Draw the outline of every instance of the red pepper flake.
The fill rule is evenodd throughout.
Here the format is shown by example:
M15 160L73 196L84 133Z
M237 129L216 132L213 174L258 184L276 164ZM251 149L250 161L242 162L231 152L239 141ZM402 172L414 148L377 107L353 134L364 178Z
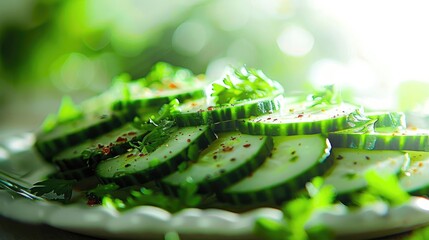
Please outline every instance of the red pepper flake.
M191 143L191 139L187 139L188 144L190 141Z
M299 114L298 113L297 118L301 118L305 115L302 114Z
M138 155L141 157L145 156L145 154L141 153Z
M171 82L172 83L168 83L170 84L168 85L170 89L177 89L178 87L175 83Z
M233 147L231 146L224 146L222 150L224 152L229 152L233 150Z
M209 106L207 109L209 111L211 111L215 108L213 106Z
M128 155L127 154L127 158L131 157L135 154L132 153Z
M129 131L128 136L132 136L138 134L135 132L130 132Z
M102 150L103 154L106 155L110 153L110 148L108 147L103 147Z
M92 198L88 198L87 203L87 205L92 206L101 204L101 201L95 197L90 197Z
M249 144L244 144L243 147L247 148L251 146L251 144L247 143Z
M116 139L116 142L123 142L127 141L127 138L119 137Z
M271 120L271 117L268 117L267 120Z

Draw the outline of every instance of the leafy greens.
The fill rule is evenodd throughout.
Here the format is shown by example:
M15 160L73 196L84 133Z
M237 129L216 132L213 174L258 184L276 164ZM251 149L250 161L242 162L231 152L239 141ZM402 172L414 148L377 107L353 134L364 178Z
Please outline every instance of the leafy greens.
M269 97L273 97L283 92L283 88L268 78L260 71L243 67L244 68L234 70L231 74L227 74L225 78L223 79L222 84L217 83L213 83L211 96L214 97L214 102L219 105L228 104L234 104L241 101Z

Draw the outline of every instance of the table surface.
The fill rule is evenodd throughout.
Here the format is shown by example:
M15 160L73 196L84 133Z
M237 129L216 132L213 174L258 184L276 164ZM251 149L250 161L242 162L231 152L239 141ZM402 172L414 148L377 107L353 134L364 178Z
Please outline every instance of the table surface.
M45 225L40 225L28 224L8 219L0 216L0 240L25 240L29 239L34 240L46 240L50 239L73 240L93 240L98 239L91 237L82 235L65 231Z

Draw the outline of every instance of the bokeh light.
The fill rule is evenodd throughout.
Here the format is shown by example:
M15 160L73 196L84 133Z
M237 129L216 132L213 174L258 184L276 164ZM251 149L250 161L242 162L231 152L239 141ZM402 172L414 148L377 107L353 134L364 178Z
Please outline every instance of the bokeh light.
M56 109L63 95L68 94L78 102L108 88L113 78L120 73L127 72L134 78L143 77L155 62L162 61L188 68L197 74L206 74L210 80L217 80L227 65L238 66L243 64L263 70L270 78L280 81L284 85L286 93L309 91L320 85L335 83L341 85L345 99L370 107L410 111L428 106L429 96L421 89L429 83L429 73L425 64L429 61L429 31L427 27L429 2L417 0L406 1L308 0L303 1L289 0L201 0L181 1L167 0L151 1L79 0L75 1L41 0L0 1L0 107L9 116L0 118L0 126L26 126L31 131L42 122L44 116ZM416 97L407 97L414 90Z

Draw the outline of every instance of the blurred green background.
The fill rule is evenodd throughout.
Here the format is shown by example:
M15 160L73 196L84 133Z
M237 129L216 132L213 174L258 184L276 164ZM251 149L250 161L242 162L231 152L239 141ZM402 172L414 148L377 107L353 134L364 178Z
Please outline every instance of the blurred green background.
M219 78L225 66L239 66L243 64L263 70L269 77L282 83L287 93L310 91L315 87L331 83L341 84L345 99L373 108L406 110L419 108L424 110L426 105L429 74L426 66L429 54L429 39L425 25L429 20L425 10L429 10L423 1L413 1L405 6L403 0L393 4L386 0L373 3L369 1L311 0L298 1L288 0L140 0L77 0L69 1L47 0L0 1L0 129L19 128L32 131L39 126L46 114L56 111L63 95L71 95L76 102L103 91L108 87L113 77L126 71L136 78L143 76L155 62L162 61L191 69L195 74L204 73L211 81Z

